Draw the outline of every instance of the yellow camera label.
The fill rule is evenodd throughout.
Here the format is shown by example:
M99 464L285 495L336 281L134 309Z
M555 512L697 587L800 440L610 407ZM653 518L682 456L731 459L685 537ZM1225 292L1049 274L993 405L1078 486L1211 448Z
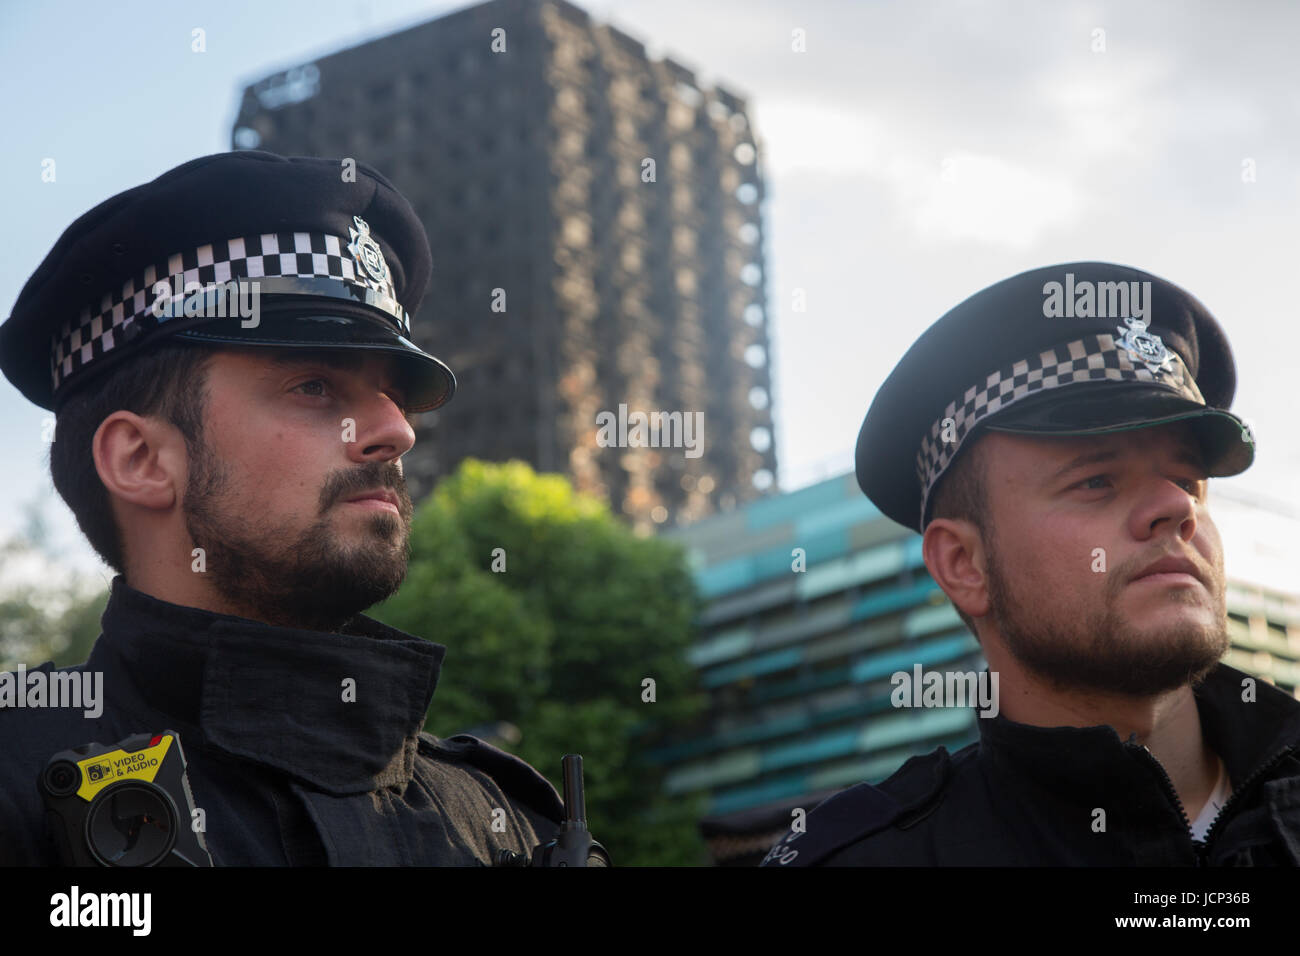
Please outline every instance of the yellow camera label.
M120 749L77 762L82 774L82 783L76 795L88 802L107 786L125 780L137 780L152 782L161 766L174 738L166 734L154 745L132 752Z

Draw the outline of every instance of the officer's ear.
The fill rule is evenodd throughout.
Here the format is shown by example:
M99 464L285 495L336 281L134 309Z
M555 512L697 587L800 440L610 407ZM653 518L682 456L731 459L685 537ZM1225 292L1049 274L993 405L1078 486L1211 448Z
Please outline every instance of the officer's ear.
M174 505L186 483L188 464L186 447L183 436L175 426L158 417L144 416L125 410L118 410L106 417L96 431L92 441L92 455L98 475L112 499L149 509L167 509Z
M972 619L982 617L988 613L990 607L987 568L987 554L980 529L970 520L955 518L934 518L925 528L922 550L924 562L931 575L960 612Z

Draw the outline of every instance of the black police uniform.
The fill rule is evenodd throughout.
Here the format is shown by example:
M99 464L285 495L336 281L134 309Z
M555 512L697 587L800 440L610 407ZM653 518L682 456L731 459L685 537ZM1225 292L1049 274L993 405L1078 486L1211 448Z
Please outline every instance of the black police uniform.
M554 836L564 811L554 787L525 762L469 735L440 739L421 732L446 649L358 614L336 634L274 626L161 601L127 586L121 575L114 578L100 636L86 664L62 671L102 673L102 716L88 720L81 709L0 709L0 737L6 744L0 767L0 865L53 865L59 863L35 781L53 753L94 740L109 745L137 733L174 730L183 744L195 806L204 812L206 843L215 865L490 865L501 848L524 854ZM355 700L343 701L343 680L355 680Z
M0 708L0 863L56 863L35 780L54 752L96 741L107 746L139 733L179 732L196 804L206 815L206 841L216 864L468 864L493 862L497 848L526 853L555 834L563 809L554 788L527 764L470 736L439 740L420 732L445 649L356 614L337 634L287 628L171 604L114 580L101 636L82 670L103 673L104 712L92 721L81 710ZM106 372L159 343L384 353L395 358L411 413L437 408L452 396L456 382L449 368L410 341L410 320L429 286L432 264L426 233L410 205L385 178L364 164L242 151L199 158L96 206L69 227L27 282L0 333L0 369L33 403L57 411L79 389L94 388ZM355 680L355 700L343 700L343 680Z
M1243 700L1245 675L1221 663L1193 691L1206 742L1225 763L1232 792L1203 841L1194 840L1187 816L1164 768L1135 738L1123 742L1111 726L1038 728L998 716L977 719L980 741L951 755L943 748L911 759L880 785L858 784L823 801L772 848L764 866L847 865L1300 865L1300 702L1262 681L1254 681L1256 700ZM1205 307L1181 288L1146 272L1106 263L1080 262L1030 271L995 284L956 306L921 336L880 388L859 434L856 463L859 485L882 512L900 524L924 533L937 484L957 458L989 430L1031 435L1094 435L1179 422L1192 426L1211 477L1237 474L1253 462L1254 437L1246 423L1228 410L1235 390L1235 370L1225 335ZM1105 828L1095 827L1097 809L1105 810Z

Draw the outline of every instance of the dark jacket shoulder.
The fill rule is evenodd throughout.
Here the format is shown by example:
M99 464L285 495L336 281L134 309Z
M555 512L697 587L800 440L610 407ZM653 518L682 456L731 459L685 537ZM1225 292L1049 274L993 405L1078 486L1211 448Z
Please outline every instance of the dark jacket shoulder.
M419 736L419 749L422 754L436 760L455 763L474 768L490 776L507 796L524 804L542 816L559 824L563 818L563 804L556 790L548 780L524 760L471 735L461 734L442 739L422 731Z
M896 772L879 784L859 783L827 798L808 814L802 833L793 828L769 851L761 866L865 865L906 865L926 862L916 858L900 858L900 842L897 835L915 826L938 807L955 770L974 751L974 744L951 756L943 746L928 754L911 756Z

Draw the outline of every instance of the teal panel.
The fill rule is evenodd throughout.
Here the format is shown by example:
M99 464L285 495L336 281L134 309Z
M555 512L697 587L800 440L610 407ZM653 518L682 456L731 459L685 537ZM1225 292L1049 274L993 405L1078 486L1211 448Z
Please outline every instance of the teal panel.
M966 631L962 634L914 643L899 649L873 655L853 665L851 672L853 682L868 682L899 671L910 672L915 664L927 665L946 660L978 649L978 641Z
M791 552L794 547L804 548L806 563L806 568L810 569L817 565L840 558L849 552L848 532L846 528L830 528L813 535L801 536L792 540L790 547L783 552L783 566L780 573L794 573L801 576L809 572L793 572L792 567L793 557Z
M963 626L955 608L950 602L942 605L922 608L907 615L903 623L903 633L909 637L915 637L943 629L949 629L956 626Z
M811 552L809 570L796 579L796 590L800 597L809 599L869 581L873 581L896 574L904 567L903 551L898 543L891 542L826 564L811 566ZM847 531L845 545L847 549Z
M712 669L701 674L701 680L705 687L715 687L741 679L784 670L797 666L802 660L802 650L796 647L772 652Z
M753 555L755 581L765 581L773 578L795 574L792 568L793 558L792 551L798 545L792 539L788 545L766 550Z
M862 598L855 606L851 616L852 620L860 620L877 616L903 608L926 602L930 594L937 591L942 593L938 585L933 580L927 579L908 587L888 589Z
M813 715L805 711L781 719L768 721L656 748L643 753L650 762L671 764L725 750L732 747L743 746L807 731L816 724L832 723L837 717L828 713Z
M808 513L796 516L795 521L795 537L800 538L816 535L831 529L839 529L844 530L854 524L869 520L878 515L878 511L865 496L860 494Z
M749 529L756 530L784 522L792 522L812 512L834 506L850 497L857 489L846 480L845 475L797 491L752 502L746 507Z
M760 771L781 769L789 766L827 760L856 752L859 734L858 728L848 728L818 735L761 751L759 758Z
M758 771L758 755L752 749L721 754L704 763L693 764L671 770L664 779L664 791L670 794L700 790L720 785L754 778Z
M810 788L805 774L793 774L752 786L733 789L713 796L710 802L708 811L710 815L729 813L773 802L790 800L808 792Z
M935 748L928 744L908 752L894 752L838 764L804 773L791 773L753 785L730 788L714 795L709 805L709 814L719 814L737 812L770 803L793 801L805 794L833 787L846 787L862 782L879 783L891 776L913 753L929 753ZM967 734L937 741L953 753L977 739Z
M755 743L767 739L806 731L814 724L814 716L805 711L782 718L771 720L735 730L725 734L719 735L718 739L726 746Z
M752 648L754 643L754 634L751 628L743 627L718 633L690 648L687 653L688 661L697 668L707 666L731 658L739 656Z
M843 685L849 681L849 668L844 666L812 674L798 676L792 679L760 685L753 692L753 700L757 703L764 703L798 694L802 694L832 686Z
M726 593L743 590L752 586L755 580L752 559L749 555L702 569L695 573L696 584L703 598L710 599Z
M847 553L849 545L847 528L834 528L798 541L793 539L782 545L732 559L695 571L695 580L703 597L710 599L732 592L745 590L767 580L797 573L792 568L794 557L792 553L795 546L804 548L808 565L837 558Z
M873 751L917 742L933 736L956 733L967 727L977 718L972 708L943 708L919 709L900 711L896 717L878 719L867 724L860 732L858 746L860 751Z

